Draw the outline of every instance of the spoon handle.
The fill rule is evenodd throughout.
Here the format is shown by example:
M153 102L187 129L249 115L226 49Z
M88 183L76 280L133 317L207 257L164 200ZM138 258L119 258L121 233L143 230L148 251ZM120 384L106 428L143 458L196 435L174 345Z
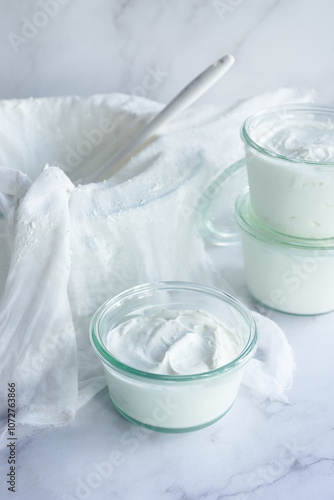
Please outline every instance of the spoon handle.
M186 109L202 95L213 85L230 69L234 62L234 57L231 55L225 55L205 70L192 81L159 113L134 137L116 154L93 174L83 179L82 183L96 182L108 178L123 166L147 141L156 137L163 126L167 124L183 111Z

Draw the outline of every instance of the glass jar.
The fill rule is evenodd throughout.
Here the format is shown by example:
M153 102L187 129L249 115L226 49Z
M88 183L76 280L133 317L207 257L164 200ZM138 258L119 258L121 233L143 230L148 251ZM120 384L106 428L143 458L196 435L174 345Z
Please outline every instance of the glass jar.
M308 105L289 105L270 108L253 115L246 119L241 130L241 138L244 142L251 201L255 213L267 225L282 233L304 238L334 238L334 108Z
M102 305L92 318L90 329L91 343L104 368L111 399L119 412L132 422L153 430L176 433L200 429L217 421L229 410L235 400L246 364L255 353L257 342L257 331L254 319L245 307L230 295L212 287L186 282L160 282L137 286L122 293ZM114 328L131 318L145 314L149 315L165 309L170 310L201 310L213 316L228 328L233 330L239 342L240 351L232 361L225 365L205 373L186 375L165 375L138 370L121 362L107 350L107 338Z
M324 313L334 310L334 238L320 240L299 238L281 234L269 228L257 216L250 202L249 190L247 189L237 197L235 209L236 220L241 230L245 269L246 282L250 293L257 301L273 309L294 314L307 315Z

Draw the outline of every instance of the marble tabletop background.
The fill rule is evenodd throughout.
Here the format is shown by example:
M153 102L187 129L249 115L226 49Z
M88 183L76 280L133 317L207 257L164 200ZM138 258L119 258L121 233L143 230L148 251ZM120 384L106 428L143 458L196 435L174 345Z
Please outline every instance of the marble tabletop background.
M322 103L334 105L334 2L329 0L24 0L0 1L1 14L0 77L0 99L76 94L81 96L118 91L167 102L187 83L214 60L226 53L235 54L236 64L224 79L206 94L198 103L211 103L228 106L253 95L283 87L315 88ZM321 316L297 317L271 312L270 316L282 327L294 349L297 368L287 404L260 400L242 389L232 410L218 423L195 433L176 435L149 433L133 426L116 413L105 389L79 412L73 425L63 428L35 432L19 441L17 493L7 492L4 482L6 454L0 454L1 498L64 500L75 499L114 500L315 500L334 499L334 400L333 394L334 312ZM248 305L254 307L245 288L241 249L214 249L223 272Z

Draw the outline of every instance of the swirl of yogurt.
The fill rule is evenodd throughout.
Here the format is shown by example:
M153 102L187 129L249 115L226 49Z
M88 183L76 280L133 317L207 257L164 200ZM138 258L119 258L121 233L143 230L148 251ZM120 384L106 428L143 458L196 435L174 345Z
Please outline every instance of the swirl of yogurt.
M273 127L271 133L269 132L258 138L259 145L270 151L283 156L303 161L320 162L334 162L334 130L325 130L321 128L312 128L300 125L290 125L286 126L281 127L277 126Z
M237 357L240 352L239 341L235 333L213 317L202 311L182 310L163 310L149 316L141 315L128 320L118 326L109 333L107 340L107 347L109 351L115 358L133 368L153 373L171 375L185 375L201 373L213 370L230 362Z

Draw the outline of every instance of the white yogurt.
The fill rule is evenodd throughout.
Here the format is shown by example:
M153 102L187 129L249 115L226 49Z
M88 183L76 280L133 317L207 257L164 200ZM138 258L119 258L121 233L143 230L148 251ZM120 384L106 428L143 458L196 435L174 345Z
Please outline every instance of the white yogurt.
M230 408L235 400L246 364L255 353L257 342L257 330L254 320L247 310L234 298L215 288L188 282L161 282L142 285L125 291L101 306L92 319L90 332L92 345L103 364L111 399L118 410L129 420L152 429L169 432L182 432L196 430L211 424L222 417Z
M265 135L261 130L255 131L252 136L259 146L273 153L302 161L307 160L315 163L334 162L334 123L329 125L329 128L322 126L318 128L312 122L296 123L286 123L280 120L278 124L274 122L272 126Z
M138 316L123 323L111 331L106 342L109 352L120 361L133 368L156 374L177 376L198 374L214 370L234 360L242 350L237 334L203 311L180 310L162 310L150 316ZM214 377L210 380L178 381L176 388L170 383L155 381L148 385L135 378L128 379L120 374L106 369L107 382L113 402L120 411L136 421L153 427L184 428L195 428L214 421L227 412L234 402L241 380L243 369L236 369L221 377Z
M249 201L249 193L240 196L236 205L236 215L238 223L242 231L242 239L246 280L250 294L257 300L268 307L288 313L305 315L325 313L334 310L334 239L328 240L319 240L315 243L311 240L307 240L280 235L265 228L252 212Z
M108 349L115 358L131 367L144 371L169 375L184 375L208 372L231 362L240 353L240 343L234 332L203 311L179 310L163 310L149 316L139 316L131 319L121 324L110 332L107 342Z
M107 383L111 399L116 407L125 417L138 424L146 426L152 429L171 432L190 431L199 429L212 424L227 413L235 401L241 382L245 366L243 365L230 370L218 376L209 378L205 380L201 379L178 381L156 380L145 380L134 376L130 377L122 373L104 366Z
M273 108L249 118L244 124L241 135L244 141L251 199L254 211L267 225L284 234L305 238L329 238L334 236L334 109L309 106Z

